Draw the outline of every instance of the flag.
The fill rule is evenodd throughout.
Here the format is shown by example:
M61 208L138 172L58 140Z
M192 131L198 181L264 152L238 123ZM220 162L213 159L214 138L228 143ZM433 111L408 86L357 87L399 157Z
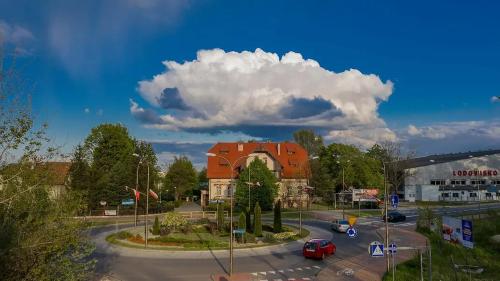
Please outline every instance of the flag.
M150 195L154 198L158 200L159 197L158 196L154 191L150 189L149 192Z
M135 189L133 189L135 197L136 197L136 201L139 201L140 196L140 192Z

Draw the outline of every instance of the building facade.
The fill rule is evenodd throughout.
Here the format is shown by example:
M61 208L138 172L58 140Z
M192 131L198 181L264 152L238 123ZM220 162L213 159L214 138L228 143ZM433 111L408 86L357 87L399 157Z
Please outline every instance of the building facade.
M440 155L433 155L404 161L403 165L405 169L404 199L411 202L418 201L487 201L500 200L500 150L490 150L488 151L482 151Z
M207 168L207 178L209 179L208 190L208 194L209 200L224 199L230 198L231 195L229 185L232 177L237 179L241 171L247 167L256 157L264 162L269 170L275 175L279 182L279 196L283 196L290 188L304 187L307 186L307 179L309 172L308 154L306 150L296 143L283 142L279 143L265 142L249 142L247 143L240 142L236 143L217 143L207 151L221 157L208 157ZM226 158L231 164L226 161L222 157Z

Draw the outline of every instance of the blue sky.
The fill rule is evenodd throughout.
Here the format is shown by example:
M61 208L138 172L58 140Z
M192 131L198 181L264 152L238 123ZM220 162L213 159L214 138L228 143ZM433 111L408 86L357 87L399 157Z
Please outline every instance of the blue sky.
M0 29L7 51L16 49L24 72L34 84L33 107L38 120L49 122L51 139L69 151L88 134L91 127L103 122L122 122L135 137L161 144L156 146L162 159L168 162L173 155L188 154L199 164L203 162L203 150L213 142L252 139L290 140L290 132L301 127L315 128L329 142L351 143L363 147L386 139L400 141L419 154L500 148L500 102L493 97L500 96L500 4L493 1L284 1L173 1L165 0L53 1L0 1ZM172 62L167 69L163 61Z

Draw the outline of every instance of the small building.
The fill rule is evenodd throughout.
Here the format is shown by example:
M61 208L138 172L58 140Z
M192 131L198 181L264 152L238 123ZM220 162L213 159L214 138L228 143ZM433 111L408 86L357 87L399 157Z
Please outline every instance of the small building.
M275 175L279 182L279 196L283 196L289 188L307 187L307 180L309 173L308 154L306 150L296 143L284 142L277 143L271 142L239 142L235 143L217 143L207 151L220 156L220 157L208 157L207 171L208 185L208 196L209 200L225 199L230 198L229 186L231 177L238 178L241 171L247 167L256 157L265 163L271 172ZM233 170L227 161L221 157L227 158L233 165Z
M436 155L432 155L404 161L400 164L404 167L406 175L404 185L404 199L411 202L420 201L485 201L500 200L500 150L489 150L482 151Z

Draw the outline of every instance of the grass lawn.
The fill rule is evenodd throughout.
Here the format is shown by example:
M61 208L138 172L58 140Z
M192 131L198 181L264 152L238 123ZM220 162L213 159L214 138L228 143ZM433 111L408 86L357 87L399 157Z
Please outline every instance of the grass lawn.
M430 239L432 246L432 276L434 280L452 281L453 280L499 280L500 272L500 245L495 245L488 241L492 235L500 234L500 215L491 213L489 219L475 220L473 222L474 249L467 249L462 246L449 243L443 240L441 236L434 233L426 233L425 235ZM402 264L398 265L395 280L420 280L420 265L419 256ZM480 266L485 269L483 273L470 275L459 270L455 270L452 264L452 259L455 264ZM427 281L429 273L427 264L424 268L424 276ZM392 274L386 274L384 280L390 281L392 278Z
M299 219L299 212L297 211L288 211L286 212L282 212L281 215L282 219ZM313 215L310 213L306 211L303 211L302 214L302 219L314 219ZM265 214L261 217L266 218L273 217L273 215L272 213L268 213L266 214Z

